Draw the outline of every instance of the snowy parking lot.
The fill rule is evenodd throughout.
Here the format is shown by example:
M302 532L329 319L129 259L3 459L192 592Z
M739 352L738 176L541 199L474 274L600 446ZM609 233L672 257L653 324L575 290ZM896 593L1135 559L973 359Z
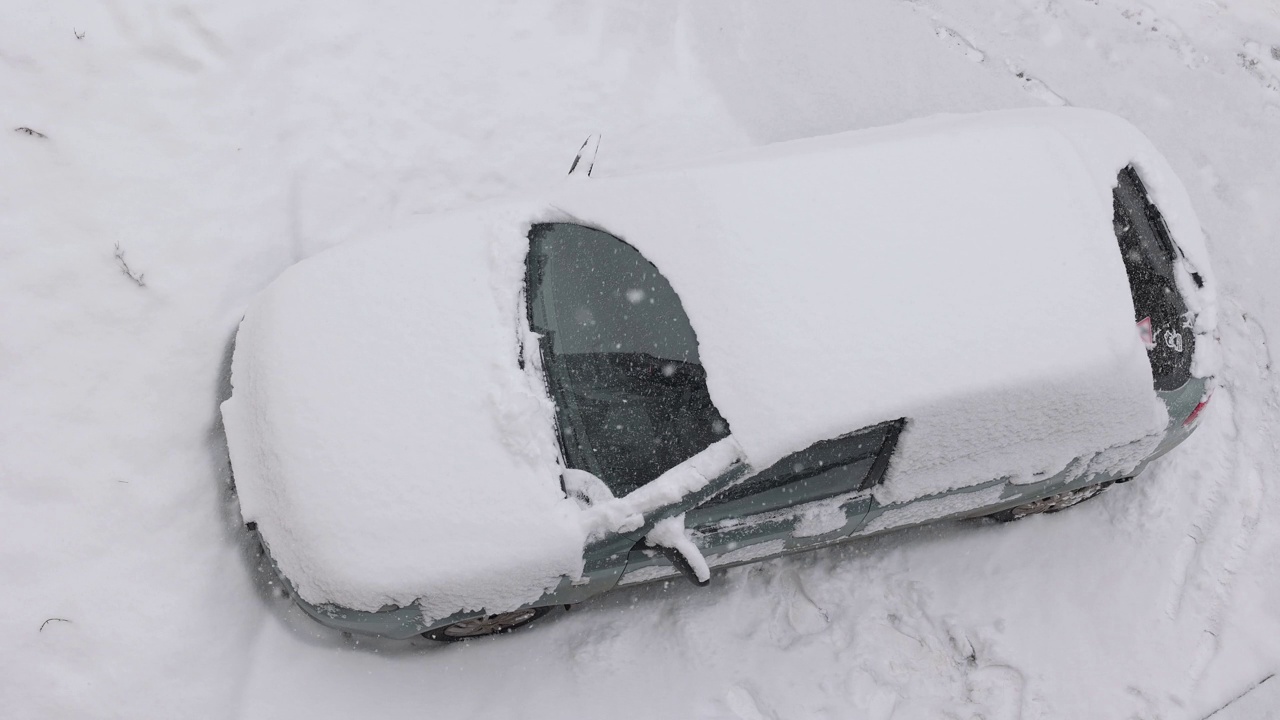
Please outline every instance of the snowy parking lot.
M930 0L468 4L111 0L105 3L10 0L0 18L0 529L0 718L31 718L898 718L1252 718L1275 709L1280 658L1280 390L1269 340L1280 337L1280 14L1267 0L1144 3L1137 0L983 0L959 6ZM681 581L618 590L511 635L450 645L348 637L314 623L268 582L236 507L218 404L227 397L230 341L249 301L288 266L338 244L379 234L427 214L560 182L584 137L602 133L597 176L661 167L722 151L954 112L1063 105L1104 109L1134 123L1167 156L1186 186L1204 227L1217 284L1224 369L1197 434L1139 478L1069 512L1011 523L953 522L723 571L707 589Z

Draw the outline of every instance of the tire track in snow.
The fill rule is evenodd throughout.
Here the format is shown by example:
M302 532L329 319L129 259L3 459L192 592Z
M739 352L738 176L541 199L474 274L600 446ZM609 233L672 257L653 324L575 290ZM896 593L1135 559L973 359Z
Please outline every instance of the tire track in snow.
M1275 450L1262 447L1261 439L1272 437L1269 408L1275 411L1278 395L1270 371L1270 356L1261 327L1233 304L1224 304L1221 329L1225 364L1222 383L1217 392L1222 396L1210 418L1220 418L1197 432L1215 432L1226 436L1216 447L1229 448L1229 455L1192 473L1192 480L1198 483L1198 510L1188 528L1188 538L1176 554L1165 615L1171 620L1180 620L1185 612L1198 613L1203 628L1187 670L1192 683L1198 683L1218 653L1222 630L1231 606L1236 577L1254 546L1267 497L1264 479L1267 472L1264 459L1272 456Z

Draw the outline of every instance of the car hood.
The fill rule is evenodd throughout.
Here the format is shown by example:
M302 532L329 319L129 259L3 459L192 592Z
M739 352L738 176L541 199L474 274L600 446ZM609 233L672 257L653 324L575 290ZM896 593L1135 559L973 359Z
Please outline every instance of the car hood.
M527 207L456 215L434 221L431 238L413 230L377 242L345 244L289 268L251 304L239 328L232 367L233 395L222 408L243 519L256 524L276 563L306 601L362 610L419 602L429 620L464 610L505 611L531 601L581 570L584 535L575 504L560 491L552 408L536 371L536 345L522 343L518 332L525 249L521 224L528 215ZM476 237L515 237L514 242L469 242Z

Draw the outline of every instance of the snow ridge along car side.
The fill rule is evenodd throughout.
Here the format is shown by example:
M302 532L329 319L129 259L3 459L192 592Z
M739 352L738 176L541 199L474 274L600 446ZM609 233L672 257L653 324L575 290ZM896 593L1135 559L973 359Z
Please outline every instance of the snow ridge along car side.
M300 607L324 625L361 634L457 639L501 632L610 589L680 575L705 585L712 570L943 519L1056 511L1134 476L1189 435L1207 401L1217 360L1213 285L1201 231L1182 185L1150 142L1125 121L1094 110L1044 109L945 117L758 148L656 173L566 182L542 196L510 200L435 217L377 240L344 244L289 268L253 302L239 328L224 419L242 512Z

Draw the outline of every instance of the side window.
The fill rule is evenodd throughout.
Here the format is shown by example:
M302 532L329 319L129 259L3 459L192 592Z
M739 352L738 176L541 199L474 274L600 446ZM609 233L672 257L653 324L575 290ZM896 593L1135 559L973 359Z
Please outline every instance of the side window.
M844 493L869 489L881 481L906 420L900 419L883 423L833 439L824 440L788 456L700 507L699 513L705 509L719 516L738 516L770 511L823 499Z
M632 246L603 231L569 223L535 224L530 233L526 288L530 329L543 336L540 346L549 388L557 407L557 422L562 451L568 467L585 470L604 480L615 496L625 495L727 435L730 427L711 402L694 332L678 296L660 272Z
M1177 252L1158 208L1151 202L1139 177L1133 167L1126 167L1119 174L1113 194L1113 225L1129 280L1137 323L1150 322L1153 344L1148 351L1155 387L1159 390L1172 390L1182 386L1189 378L1195 336L1187 321L1187 309L1174 281L1174 264Z

